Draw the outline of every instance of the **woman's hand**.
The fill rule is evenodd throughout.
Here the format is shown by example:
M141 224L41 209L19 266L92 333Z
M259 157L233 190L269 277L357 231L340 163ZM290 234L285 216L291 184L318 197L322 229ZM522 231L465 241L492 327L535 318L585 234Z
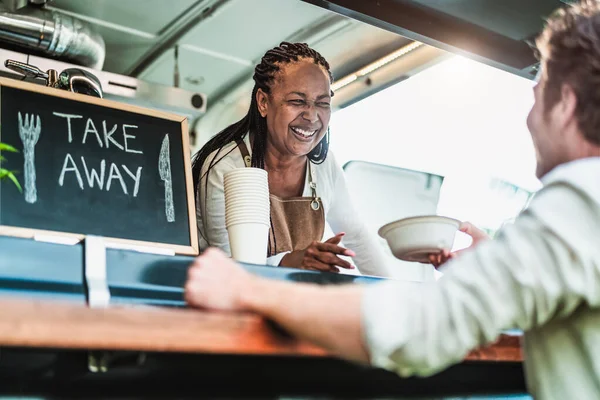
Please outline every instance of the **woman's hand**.
M314 242L304 250L299 250L286 254L282 259L280 263L281 266L328 272L339 272L339 267L353 270L354 266L347 261L340 258L339 255L354 257L355 253L348 249L344 248L339 245L345 233L341 232L324 242Z
M470 246L464 249L455 252L451 252L447 249L443 249L440 253L430 255L429 260L434 267L438 268L449 260L458 256L462 252L472 248L480 242L491 239L486 233L469 222L462 222L459 228L459 231L463 232L472 237L472 242Z

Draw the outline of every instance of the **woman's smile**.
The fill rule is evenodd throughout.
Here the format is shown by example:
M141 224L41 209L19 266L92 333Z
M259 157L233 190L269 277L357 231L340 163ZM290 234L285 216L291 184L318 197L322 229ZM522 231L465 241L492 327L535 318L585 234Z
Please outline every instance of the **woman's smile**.
M298 126L294 127L290 127L290 129L294 136L299 140L304 142L308 142L312 141L315 134L320 130L318 129L296 127Z

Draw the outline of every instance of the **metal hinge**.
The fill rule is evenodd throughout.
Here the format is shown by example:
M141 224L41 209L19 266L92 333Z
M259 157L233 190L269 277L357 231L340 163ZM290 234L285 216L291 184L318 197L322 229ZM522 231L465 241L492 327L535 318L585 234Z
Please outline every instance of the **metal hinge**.
M89 235L84 238L84 249L85 253L84 268L84 273L87 303L89 307L108 307L110 300L110 293L107 281L106 252L106 245L103 237L97 236Z

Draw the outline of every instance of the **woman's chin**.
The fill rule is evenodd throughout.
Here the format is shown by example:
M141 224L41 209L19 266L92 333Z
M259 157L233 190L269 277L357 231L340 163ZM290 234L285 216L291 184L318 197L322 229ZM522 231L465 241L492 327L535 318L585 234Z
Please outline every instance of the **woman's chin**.
M290 151L290 155L298 157L301 157L306 156L313 150L314 146L294 146Z

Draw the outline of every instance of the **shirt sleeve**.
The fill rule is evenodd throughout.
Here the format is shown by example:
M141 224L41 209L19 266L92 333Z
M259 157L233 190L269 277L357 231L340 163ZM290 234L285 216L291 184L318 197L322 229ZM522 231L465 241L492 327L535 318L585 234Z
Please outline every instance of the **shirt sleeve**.
M272 266L279 266L283 257L290 252L288 251L289 252L285 252L279 253L267 258L267 265Z
M540 326L552 319L569 316L582 302L596 308L600 303L600 259L598 247L600 207L594 200L564 183L541 190L528 208L516 219L514 224L505 227L495 240L483 243L447 264L444 277L437 282L403 288L392 282L370 285L365 288L362 304L362 315L364 339L370 354L372 364L395 371L402 376L424 376L433 374L463 359L471 349L493 342L504 329L515 328L526 331Z
M343 239L343 244L348 248L354 251L356 255L353 260L361 274L385 277L391 276L386 265L386 257L376 237L368 228L353 205L347 186L343 170L341 168L333 158L332 163L332 175L333 188L331 205L327 213L327 221L335 234L342 232L346 233Z
M226 229L225 218L224 174L236 168L235 164L231 160L224 158L214 165L206 175L206 166L202 168L201 175L199 192L200 194L199 203L202 216L202 226L199 233L203 236L209 246L216 247L220 249L230 256L231 254L228 234ZM209 164L207 160L205 164Z

